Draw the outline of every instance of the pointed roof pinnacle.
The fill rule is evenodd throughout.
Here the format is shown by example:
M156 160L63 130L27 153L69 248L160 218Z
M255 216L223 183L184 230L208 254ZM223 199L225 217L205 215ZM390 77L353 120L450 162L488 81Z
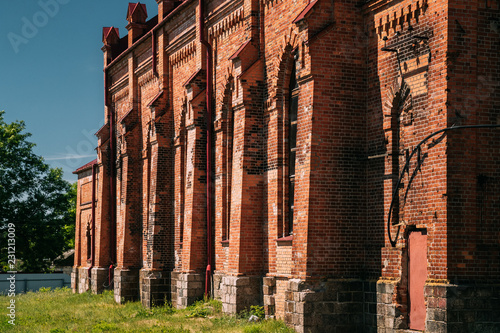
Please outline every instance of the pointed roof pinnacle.
M115 40L114 41L118 41L120 38L119 33L119 29L114 27L103 27L103 33L102 40L104 44L113 44L113 40L114 38Z
M127 21L137 23L145 23L148 16L147 11L146 5L139 2L137 3L129 3L128 7L127 16Z

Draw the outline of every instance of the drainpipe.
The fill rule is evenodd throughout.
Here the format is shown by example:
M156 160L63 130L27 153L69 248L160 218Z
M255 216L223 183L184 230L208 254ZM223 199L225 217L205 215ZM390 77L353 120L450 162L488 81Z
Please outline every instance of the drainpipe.
M206 47L206 85L206 108L207 112L206 117L207 134L206 153L206 163L207 185L206 191L207 203L207 261L205 285L205 296L208 297L210 292L210 283L212 268L212 250L211 237L212 223L211 219L212 215L212 196L211 194L212 182L211 178L212 172L212 93L213 87L212 76L212 46L206 41L204 33L204 0L199 0L198 6L199 10L200 43Z

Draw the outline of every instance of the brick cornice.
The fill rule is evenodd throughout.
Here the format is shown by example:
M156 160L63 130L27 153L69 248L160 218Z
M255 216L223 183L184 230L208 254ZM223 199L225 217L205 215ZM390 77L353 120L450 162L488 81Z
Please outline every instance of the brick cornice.
M182 64L191 58L196 54L196 44L194 40L194 39L191 41L186 43L183 47L179 49L175 52L170 54L170 65L175 68Z
M244 19L244 10L242 5L240 8L236 8L228 12L226 16L221 19L216 23L208 29L208 34L211 39L216 39L223 36L228 33L234 28L238 26ZM210 17L208 21L213 21Z
M224 22L228 23L227 19L228 20L232 20L232 16L236 16L238 11L243 9L243 5L244 1L242 0L238 0L234 1L228 1L224 3L214 10L210 12L208 16L205 21L207 26L214 26Z

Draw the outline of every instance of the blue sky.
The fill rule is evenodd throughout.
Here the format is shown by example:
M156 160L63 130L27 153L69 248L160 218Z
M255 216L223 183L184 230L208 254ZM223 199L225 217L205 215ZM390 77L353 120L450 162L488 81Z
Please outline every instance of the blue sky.
M76 176L71 172L96 157L94 149L98 145L94 134L103 124L104 113L103 98L103 79L102 26L114 26L119 28L121 38L126 34L126 17L128 1L118 0L97 1L65 0L15 0L2 2L0 13L0 110L6 110L5 119L7 123L17 120L25 120L28 132L33 133L30 141L36 144L35 153L44 157L51 166L63 168L65 180L76 181ZM143 0L148 9L149 19L157 15L157 5L155 0Z

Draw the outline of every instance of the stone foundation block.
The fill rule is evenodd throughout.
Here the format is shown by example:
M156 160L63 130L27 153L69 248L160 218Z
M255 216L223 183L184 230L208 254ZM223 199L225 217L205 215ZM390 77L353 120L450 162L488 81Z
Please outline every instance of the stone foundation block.
M139 269L114 268L114 296L116 302L122 304L129 301L137 301L139 298Z
M245 309L249 309L251 305L262 305L262 278L260 277L232 276L219 273L214 279L214 294L218 295L223 304L223 311L226 313L238 313ZM272 283L268 278L268 283ZM265 297L273 297L269 295ZM268 305L275 305L274 304L266 304Z
M204 295L204 281L205 277L203 274L195 273L185 273L177 272L172 274L172 302L175 307L180 309L192 304L196 301L202 299ZM175 280L175 286L173 285ZM175 302L174 299L174 294L175 296Z
M364 284L358 280L338 280L330 279L312 283L305 281L294 279L288 281L288 285L285 294L285 314L284 319L287 324L291 326L298 332L364 332L365 324L363 312Z
M104 290L108 290L112 288L113 284L112 280L110 285L109 276L109 268L97 267L93 267L91 271L91 290L93 294L101 294Z
M78 270L78 293L84 293L90 289L89 269L88 267L79 267Z
M140 286L140 294L141 302L145 307L150 308L153 306L157 306L162 305L171 300L171 272L166 271L141 270L139 278Z
M71 288L73 293L77 293L78 291L78 269L77 267L73 267L71 273Z

